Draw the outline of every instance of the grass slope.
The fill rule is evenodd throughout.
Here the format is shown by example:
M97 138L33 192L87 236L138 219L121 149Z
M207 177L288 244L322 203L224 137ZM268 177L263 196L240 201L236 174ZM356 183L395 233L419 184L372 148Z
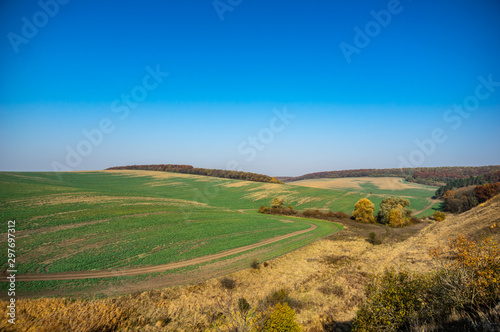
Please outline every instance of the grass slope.
M261 204L268 204L271 196L279 192L293 195L296 201L308 202L308 198L284 186L179 174L141 171L87 172L64 173L62 182L52 173L0 173L0 184L3 189L0 195L0 217L5 221L16 219L16 255L18 273L50 273L106 269L113 270L170 263L222 252L308 228L311 221L319 227L313 231L269 246L267 251L257 251L260 259L268 259L295 249L333 232L338 229L332 223L258 214L255 209ZM36 287L25 286L25 290L35 291L54 286L57 282L32 282ZM85 284L97 284L93 282L73 282L74 287L81 288ZM7 259L4 255L0 261L0 268L6 269ZM233 262L232 266L241 266L241 262ZM1 244L5 245L6 237L2 237Z

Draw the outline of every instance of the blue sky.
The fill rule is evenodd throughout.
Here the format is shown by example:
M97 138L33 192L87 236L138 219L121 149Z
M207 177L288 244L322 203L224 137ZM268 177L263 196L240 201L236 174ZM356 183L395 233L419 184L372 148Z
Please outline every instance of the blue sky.
M0 6L0 170L95 170L120 165L160 163L178 163L210 168L237 169L274 175L297 175L317 171L363 168L390 168L403 166L500 165L500 2L491 0L477 1L274 1L248 0L185 1L89 1L67 0L16 1L5 0Z

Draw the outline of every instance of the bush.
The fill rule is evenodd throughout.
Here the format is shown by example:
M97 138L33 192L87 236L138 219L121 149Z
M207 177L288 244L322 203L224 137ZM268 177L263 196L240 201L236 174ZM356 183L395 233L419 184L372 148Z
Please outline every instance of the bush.
M289 299L288 292L286 289L280 289L278 290L272 291L271 294L266 297L264 303L268 306L275 306L276 304L283 303L288 303Z
M297 214L297 210L296 212L291 206L287 207L276 207L272 208L264 206L260 206L259 210L257 211L260 213L266 214L283 215L293 215Z
M444 213L440 211L435 211L432 217L433 217L433 219L439 222L440 221L446 220L445 219L446 217Z
M411 217L410 220L410 224L417 224L422 222L422 220L417 217Z
M423 275L412 274L405 271L397 272L393 270L386 270L381 277L373 277L365 289L367 299L359 308L354 323L354 331L395 331L406 330L417 322L428 317L428 312L435 313L433 301L427 301L428 296L427 289L432 284L432 280Z
M271 208L264 206L260 206L259 210L257 211L260 213L266 214L270 214L272 213Z
M236 282L234 279L227 277L225 277L220 280L220 285L225 289L226 289L230 290L235 288L236 286Z
M480 242L474 242L463 236L458 236L446 246L432 251L432 256L442 262L441 268L437 271L424 274L411 273L404 271L387 270L379 277L372 277L365 290L367 300L359 308L354 323L354 331L371 331L430 330L430 326L445 330L449 327L458 328L465 330L472 326L478 326L478 322L490 330L500 329L499 322L495 315L500 299L500 249L499 244L490 239L485 239ZM451 320L456 322L455 326L448 325Z
M371 244L376 245L378 245L382 243L382 240L378 238L375 232L370 232L369 235L368 240Z
M257 259L253 259L251 263L250 262L250 267L253 269L258 269L260 268L260 264Z
M284 203L284 200L280 198L274 198L271 204L271 208L279 208L283 207Z
M437 258L441 258L444 264L440 271L439 276L441 283L448 289L447 296L450 302L459 304L460 308L468 313L472 313L479 308L487 308L495 305L500 299L500 245L490 238L486 238L479 242L475 242L462 235L460 235L449 242L447 247L437 249L432 251L432 255Z
M286 303L277 303L271 311L269 317L265 321L263 331L274 332L274 331L279 332L297 332L302 331L301 326L297 323L295 311L289 307Z
M349 219L350 217L347 213L340 211L335 213L334 212L334 216L337 218L342 219Z

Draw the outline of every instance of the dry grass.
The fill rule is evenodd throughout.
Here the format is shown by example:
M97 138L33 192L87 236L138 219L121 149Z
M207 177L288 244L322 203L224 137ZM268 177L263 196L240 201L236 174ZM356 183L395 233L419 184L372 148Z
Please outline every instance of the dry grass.
M222 183L218 185L229 188L241 187L246 186L251 184L255 184L255 182L247 181L241 181L231 182L227 181L229 182Z
M424 187L420 185L412 183L405 183L402 178L388 177L354 177L350 178L320 179L302 180L290 183L288 184L315 188L330 189L361 189L363 188L359 185L363 183L368 183L376 186L380 189L387 190L402 190L415 188L420 189Z

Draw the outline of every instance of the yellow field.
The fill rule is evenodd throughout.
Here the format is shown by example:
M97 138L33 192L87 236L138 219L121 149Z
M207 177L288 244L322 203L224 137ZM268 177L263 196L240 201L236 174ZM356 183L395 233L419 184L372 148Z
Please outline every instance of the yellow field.
M387 177L351 177L347 178L321 179L311 179L291 182L288 184L295 185L315 188L328 189L363 189L359 184L371 184L383 190L394 190L417 189L427 189L427 187L414 183L405 182L403 178Z

